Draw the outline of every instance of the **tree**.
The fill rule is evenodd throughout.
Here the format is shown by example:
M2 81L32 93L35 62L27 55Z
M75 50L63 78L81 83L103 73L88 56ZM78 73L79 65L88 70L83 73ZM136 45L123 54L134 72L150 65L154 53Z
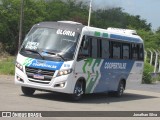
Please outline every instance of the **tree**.
M146 31L143 29L137 31L140 36L141 36L144 41L145 44L145 48L155 48L155 42L154 33L151 31Z
M23 38L34 24L44 21L53 21L66 20L70 20L83 23L85 25L87 25L88 19L88 13L89 7L85 2L77 0L24 0L24 17ZM139 16L134 16L129 14L125 12L123 12L122 8L112 8L108 9L105 9L93 10L92 15L91 22L91 26L102 28L106 29L106 28L110 27L125 28L133 28L139 31L139 33L145 41L146 48L151 47L155 47L155 45L157 49L160 44L159 40L160 38L159 30L155 33L154 34L151 30L151 26L150 22L149 24ZM20 0L2 0L2 4L0 4L0 43L4 50L12 54L15 54L18 47L18 41L20 10Z
M19 47L17 46L18 44L19 21L20 15L20 1L18 0L2 0L2 5L0 5L0 22L1 20L0 27L0 41L3 45L5 50L10 53L13 54L15 54L17 50L15 50ZM23 36L28 32L32 25L38 22L45 20L45 2L42 0L25 0L24 11L25 16L23 17L25 18L24 22L24 26L23 31L24 31Z
M0 40L2 43L4 47L4 49L8 51L8 52L13 54L15 51L15 47L17 44L18 36L17 32L18 34L18 27L19 11L20 5L18 0L2 0L2 5L0 5L0 22L1 20L0 27Z
M158 27L158 30L157 28L156 33L160 33L160 27Z
M131 26L135 28L136 29L142 29L147 30L145 31L151 30L151 23L147 24L146 20L141 19L139 15L136 16L130 15L127 13L123 12L122 8L110 8L112 9L108 9L102 10L102 9L94 11L93 14L93 16L91 24L93 24L93 26L104 28L113 27L124 28L128 28L128 26Z

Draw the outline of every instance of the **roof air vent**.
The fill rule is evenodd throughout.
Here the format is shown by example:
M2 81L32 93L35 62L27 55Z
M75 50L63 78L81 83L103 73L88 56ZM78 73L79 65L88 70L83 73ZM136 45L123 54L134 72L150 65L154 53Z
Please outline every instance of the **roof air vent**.
M56 22L65 23L74 24L78 25L82 25L82 23L71 21L58 21Z
M110 28L106 29L112 32L121 33L128 34L137 35L137 34L136 30L126 29L117 28L113 28L109 27Z

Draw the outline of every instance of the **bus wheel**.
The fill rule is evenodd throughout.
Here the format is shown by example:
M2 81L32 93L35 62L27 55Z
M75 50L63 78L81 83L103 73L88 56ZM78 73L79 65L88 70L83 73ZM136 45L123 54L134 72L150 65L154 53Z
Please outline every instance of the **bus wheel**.
M118 87L117 92L116 90L116 95L117 97L121 97L123 95L125 87L124 89L124 82L122 81L120 81Z
M81 99L81 98L84 93L83 86L83 82L79 81L78 80L75 86L74 91L72 95L72 100L73 100L77 101Z
M27 87L23 87L22 85L21 89L24 94L25 95L30 96L34 94L35 90L35 89Z

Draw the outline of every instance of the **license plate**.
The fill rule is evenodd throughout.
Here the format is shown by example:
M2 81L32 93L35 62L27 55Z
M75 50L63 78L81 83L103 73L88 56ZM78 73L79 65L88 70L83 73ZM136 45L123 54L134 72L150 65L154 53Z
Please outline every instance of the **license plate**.
M44 76L43 75L36 74L32 77L34 78L39 79L44 79Z

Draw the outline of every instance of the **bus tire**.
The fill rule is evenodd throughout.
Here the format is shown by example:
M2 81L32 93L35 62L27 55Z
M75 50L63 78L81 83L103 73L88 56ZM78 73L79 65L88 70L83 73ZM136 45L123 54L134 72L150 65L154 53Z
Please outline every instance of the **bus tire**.
M83 94L84 94L84 88L83 90L84 86L84 82L79 80L78 80L75 85L75 87L72 95L71 96L72 100L77 101L81 99Z
M30 96L34 94L35 90L35 89L27 87L23 87L22 85L21 89L24 95Z
M125 83L122 79L119 83L117 90L115 93L116 97L121 97L123 95L125 88Z

